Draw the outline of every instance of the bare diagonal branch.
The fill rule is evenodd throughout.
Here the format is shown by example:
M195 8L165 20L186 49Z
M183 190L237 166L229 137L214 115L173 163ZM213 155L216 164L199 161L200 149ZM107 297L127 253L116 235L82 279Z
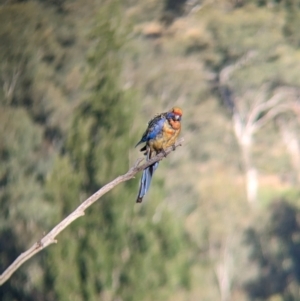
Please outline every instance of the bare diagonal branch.
M32 257L39 252L51 244L56 243L56 236L66 228L70 224L75 220L85 214L85 210L98 200L98 199L111 190L116 186L121 183L129 180L133 178L139 172L143 170L155 162L162 160L165 156L172 152L176 147L181 146L184 140L185 139L181 138L175 144L174 148L172 147L168 148L165 153L161 153L157 155L150 160L140 165L140 164L143 159L138 159L133 167L129 169L127 173L118 177L109 183L104 186L87 199L80 205L70 214L63 220L58 224L47 234L40 240L36 242L33 246L23 253L19 255L16 259L0 276L0 286L6 282L11 276L21 265Z

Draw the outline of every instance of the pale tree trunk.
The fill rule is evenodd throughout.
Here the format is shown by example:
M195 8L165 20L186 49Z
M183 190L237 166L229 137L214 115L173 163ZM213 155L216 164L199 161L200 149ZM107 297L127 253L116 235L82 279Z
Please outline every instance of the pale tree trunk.
M251 167L246 170L246 181L247 199L250 204L255 205L257 204L258 184L258 178L257 169L253 167Z
M247 137L243 137L239 143L242 153L243 162L245 174L247 199L250 204L256 204L257 202L258 186L258 175L257 170L254 166L252 159L252 137L247 134L244 135Z
M257 170L254 166L252 158L253 134L251 127L246 125L242 122L241 117L238 112L234 112L233 119L234 127L234 131L239 145L242 153L243 169L244 167L246 186L246 193L248 202L253 205L257 203L258 185L258 175Z
M213 247L210 248L210 254L216 262L214 268L215 273L217 280L220 293L220 301L230 301L231 299L232 274L232 269L233 261L232 256L229 249L229 242L227 238L223 243L221 249L217 249Z

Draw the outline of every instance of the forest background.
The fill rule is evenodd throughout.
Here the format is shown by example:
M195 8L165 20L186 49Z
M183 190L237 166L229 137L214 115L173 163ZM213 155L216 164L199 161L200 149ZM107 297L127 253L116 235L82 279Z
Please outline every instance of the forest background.
M58 238L58 243L47 248L24 264L0 289L0 299L4 301L18 300L105 300L172 300L233 301L256 300L282 301L300 300L300 189L299 100L300 76L300 3L296 0L125 0L62 0L34 1L0 0L0 271L4 271L15 258L39 239L97 189L127 170L141 155L134 147L145 129L149 118L176 105L182 107L184 145L162 161L153 181L151 189L143 204L135 204L138 185L138 179L121 184L86 211L86 215L73 223Z

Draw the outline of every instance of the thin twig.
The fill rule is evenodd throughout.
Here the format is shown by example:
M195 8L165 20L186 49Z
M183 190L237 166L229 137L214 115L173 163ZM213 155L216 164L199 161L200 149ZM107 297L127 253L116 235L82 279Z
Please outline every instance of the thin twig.
M174 150L174 147L170 147L170 148L152 158L152 159L140 165L142 160L139 158L132 168L129 169L127 173L118 177L109 183L104 186L87 199L80 205L70 214L63 220L58 224L47 234L43 238L36 242L33 246L23 253L19 255L16 259L0 276L0 286L4 284L19 267L25 262L43 249L52 244L57 242L55 238L61 232L70 224L75 220L85 214L84 211L100 198L102 196L119 184L123 182L127 181L133 178L139 172L143 170L155 162L162 160L164 157ZM175 143L175 148L179 146L183 143L184 139L182 138Z

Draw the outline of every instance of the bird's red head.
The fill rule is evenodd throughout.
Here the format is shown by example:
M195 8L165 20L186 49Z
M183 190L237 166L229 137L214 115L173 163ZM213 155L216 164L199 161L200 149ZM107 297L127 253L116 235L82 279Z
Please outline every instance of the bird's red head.
M182 109L178 107L173 107L171 111L175 114L178 115L182 116Z
M173 113L174 117L173 119L177 121L180 121L182 116L182 109L178 107L173 107L171 111Z

